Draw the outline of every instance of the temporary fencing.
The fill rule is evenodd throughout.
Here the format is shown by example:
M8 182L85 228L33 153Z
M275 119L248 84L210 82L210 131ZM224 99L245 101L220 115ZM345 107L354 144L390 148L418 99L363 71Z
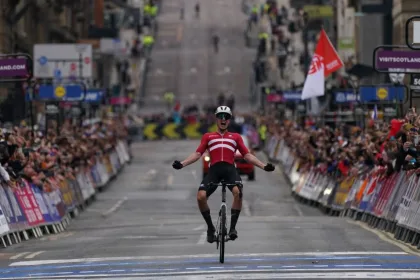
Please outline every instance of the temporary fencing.
M78 173L75 179L71 179L59 177L50 177L44 184L42 188L30 183L24 179L19 179L16 188L12 188L4 184L0 184L0 239L4 247L15 244L32 237L37 238L45 234L58 233L65 230L71 219L77 216L80 210L82 210L94 200L96 192L100 191L121 171L123 167L130 159L128 146L125 141L120 140L114 149L101 156L97 157L94 165L89 167L83 167Z
M329 214L336 216L347 217L365 222L370 226L393 234L396 239L409 243L420 249L420 185L419 174L414 171L402 171L388 176L383 170L376 168L368 172L352 176L339 180L313 167L308 167L306 163L304 166L300 160L287 145L284 140L277 136L270 136L266 142L265 151L271 160L279 162L282 166L283 171L290 183L292 192L300 201L319 207Z

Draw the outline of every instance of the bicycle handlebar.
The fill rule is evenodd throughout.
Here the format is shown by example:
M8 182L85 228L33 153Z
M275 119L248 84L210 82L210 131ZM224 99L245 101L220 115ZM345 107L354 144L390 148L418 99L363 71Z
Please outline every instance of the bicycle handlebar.
M222 181L218 183L211 182L207 184L211 186L218 186L220 185L228 187L233 186L231 187L237 186L241 186L242 188L243 184L241 182L233 183L226 183Z

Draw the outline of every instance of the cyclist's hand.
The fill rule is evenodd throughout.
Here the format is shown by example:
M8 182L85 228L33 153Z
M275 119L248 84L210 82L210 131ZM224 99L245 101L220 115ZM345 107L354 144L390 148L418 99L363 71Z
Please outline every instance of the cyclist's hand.
M275 170L275 166L273 164L269 163L268 162L266 166L264 166L264 170L268 172L271 172Z
M175 160L172 165L174 169L177 169L178 170L183 168L183 166L181 162L177 160Z

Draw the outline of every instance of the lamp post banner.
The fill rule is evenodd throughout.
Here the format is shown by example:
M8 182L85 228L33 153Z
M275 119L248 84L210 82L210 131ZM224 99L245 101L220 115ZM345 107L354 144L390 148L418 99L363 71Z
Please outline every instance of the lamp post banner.
M391 68L402 68L412 70L416 69L420 69L420 52L405 51L389 50L381 50L376 52L376 68L383 70Z
M27 63L27 59L23 58L0 58L0 77L24 77L28 75L29 75Z

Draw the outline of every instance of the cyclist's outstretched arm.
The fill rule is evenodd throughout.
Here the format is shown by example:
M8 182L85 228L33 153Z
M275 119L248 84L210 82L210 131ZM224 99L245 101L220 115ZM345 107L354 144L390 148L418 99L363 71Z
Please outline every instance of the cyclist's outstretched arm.
M238 149L239 151L243 156L246 161L264 170L265 164L262 162L256 157L250 153L248 149L245 145L241 136L237 138Z
M250 153L247 153L244 157L245 160L250 163L264 170L265 164L262 162L256 157Z
M206 151L208 142L208 134L204 134L201 140L201 142L199 146L196 151L189 156L183 161L181 162L184 167L189 165L195 162L199 159L201 158L202 154Z
M182 167L185 167L195 162L199 159L200 159L202 154L197 152L195 152L191 154L183 161L180 163L184 166Z

